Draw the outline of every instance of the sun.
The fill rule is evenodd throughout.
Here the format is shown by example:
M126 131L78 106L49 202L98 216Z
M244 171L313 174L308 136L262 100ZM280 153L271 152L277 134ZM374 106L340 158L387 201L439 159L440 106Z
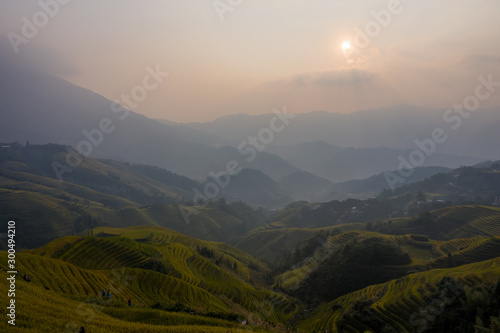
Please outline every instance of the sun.
M351 47L351 43L348 41L346 41L342 43L342 49L346 51L350 49Z

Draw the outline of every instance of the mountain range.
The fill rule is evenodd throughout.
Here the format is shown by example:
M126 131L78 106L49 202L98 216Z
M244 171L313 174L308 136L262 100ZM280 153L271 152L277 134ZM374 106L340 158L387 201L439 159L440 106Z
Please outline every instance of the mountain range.
M130 163L157 166L206 184L216 180L213 176L227 173L229 164L237 171L252 169L262 173L247 172L240 176L231 175L231 181L242 184L251 182L249 176L262 178L261 183L273 180L275 192L295 199L324 200L341 197L328 195L338 191L338 187L331 184L370 177L383 172L398 170L401 158L408 159L416 145L407 138L425 140L434 127L443 125L439 110L403 106L377 110L362 111L348 115L317 112L286 117L285 110L275 110L274 114L256 116L240 115L224 117L209 123L180 124L154 120L124 108L97 94L41 72L17 66L8 66L4 61L0 67L0 142L28 142L37 144L54 143L70 146L85 156L110 159ZM459 135L436 147L436 152L425 158L422 167L439 166L449 168L474 164L497 157L496 139L499 134L495 127L500 118L500 114L494 110L479 110L461 127ZM257 202L244 196L232 183L229 188L222 191L227 196ZM66 163L58 164L60 177L67 176L72 158L69 150ZM273 126L283 130L271 132ZM240 182L241 177L249 178Z

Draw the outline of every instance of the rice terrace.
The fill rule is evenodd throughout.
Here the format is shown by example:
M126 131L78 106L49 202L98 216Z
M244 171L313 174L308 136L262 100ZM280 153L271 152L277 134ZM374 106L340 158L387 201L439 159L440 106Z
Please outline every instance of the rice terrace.
M13 333L265 333L500 333L500 1L406 0L295 1L283 0L136 1L2 0L0 16L0 332Z

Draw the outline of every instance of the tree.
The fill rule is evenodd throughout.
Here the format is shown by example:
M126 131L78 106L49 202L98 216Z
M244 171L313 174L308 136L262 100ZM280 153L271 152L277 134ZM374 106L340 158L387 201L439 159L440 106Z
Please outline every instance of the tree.
M416 201L420 201L424 202L426 201L426 197L422 190L420 190L417 194L415 198Z
M448 252L447 259L447 267L449 268L454 267L453 260L453 258L450 252Z

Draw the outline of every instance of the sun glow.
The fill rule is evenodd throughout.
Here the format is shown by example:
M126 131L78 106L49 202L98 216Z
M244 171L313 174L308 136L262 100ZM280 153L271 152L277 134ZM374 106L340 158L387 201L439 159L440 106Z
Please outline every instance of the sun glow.
M351 47L351 43L348 41L346 41L342 43L342 49L345 50L349 50Z

